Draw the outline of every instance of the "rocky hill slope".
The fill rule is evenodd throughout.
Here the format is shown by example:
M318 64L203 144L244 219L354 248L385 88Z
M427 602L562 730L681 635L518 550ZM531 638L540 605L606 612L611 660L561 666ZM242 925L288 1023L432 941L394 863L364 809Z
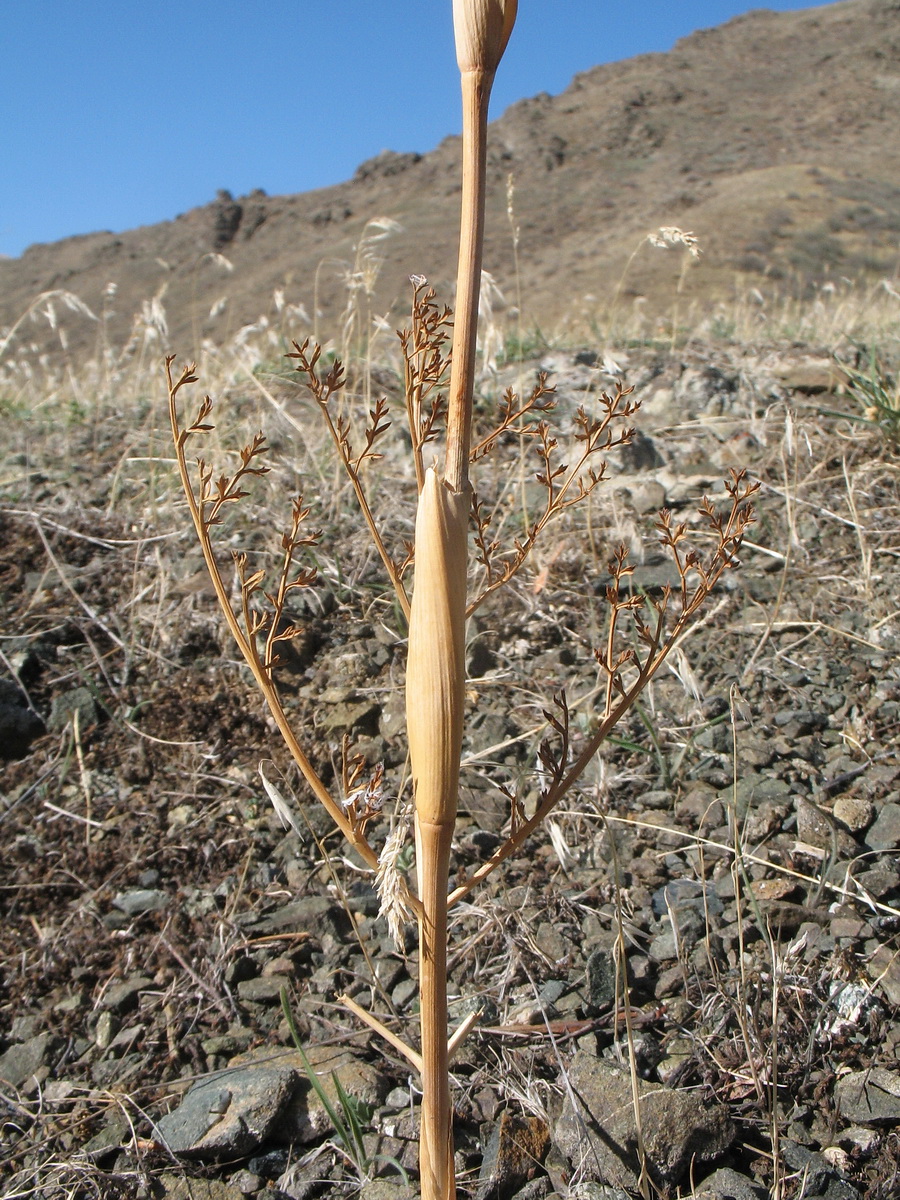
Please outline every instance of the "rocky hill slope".
M559 96L540 95L514 105L492 125L486 264L511 304L517 293L507 184L514 182L514 222L518 229L523 325L548 329L576 316L605 323L614 297L617 310L669 313L679 279L683 305L727 299L739 285L793 289L835 278L888 275L896 271L900 203L900 6L896 0L848 0L786 14L759 10L681 40L669 53L644 55L583 73ZM385 262L365 308L372 313L404 308L408 273L423 272L449 299L452 287L459 185L458 138L448 138L427 155L385 153L361 165L351 181L294 196L218 196L212 203L157 225L117 234L102 232L31 247L19 259L0 261L0 328L11 326L40 292L62 288L76 294L96 313L111 312L104 335L119 345L145 302L157 296L168 318L166 341L186 354L196 352L204 336L220 344L263 313L278 318L272 295L281 288L286 303L322 312L322 332L331 333L347 298L347 274L367 274L358 249L368 222L387 217L402 227L369 248ZM682 280L676 257L646 249L637 254L621 287L622 268L644 235L663 224L694 230L704 255ZM80 351L96 346L99 325L80 317L70 322L69 346ZM56 339L45 321L21 325L20 340Z

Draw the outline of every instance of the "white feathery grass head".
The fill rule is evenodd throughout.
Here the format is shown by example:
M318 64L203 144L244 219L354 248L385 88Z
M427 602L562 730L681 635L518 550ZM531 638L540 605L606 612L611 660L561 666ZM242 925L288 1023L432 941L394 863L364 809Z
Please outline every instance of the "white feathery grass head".
M670 653L666 661L669 670L678 678L687 695L698 703L702 702L703 696L700 684L692 669L684 651L680 646L676 646Z
M144 328L144 335L147 340L152 340L156 338L165 339L168 335L168 328L166 312L162 302L163 295L167 289L167 284L163 284L151 300L143 300L141 308L141 318Z
M372 246L403 230L403 226L397 220L384 216L379 216L367 221L360 239L359 248L359 253L364 256L369 252Z
M293 830L296 834L300 832L299 825L292 811L290 806L274 783L266 775L264 769L264 763L260 762L258 766L258 772L267 795L283 828Z
M232 273L234 270L234 264L224 255L219 252L211 252L208 256L211 262L223 269L227 273Z
M86 317L91 320L97 320L96 316L85 302L74 293L65 290L61 290L56 293L68 309Z
M497 369L497 357L503 347L503 336L501 328L495 318L495 306L505 304L505 299L492 274L482 269L481 276L479 302L479 346L482 356L483 369L486 374L495 374Z
M548 819L547 826L550 839L554 851L563 870L567 872L575 862L575 857L569 848L562 828L558 822L552 819Z
M665 226L648 235L647 240L650 245L659 248L667 248L680 245L685 247L690 255L694 258L699 258L701 252L698 239L694 233L688 231L684 231L677 227Z
M399 858L408 837L413 806L407 804L400 812L379 856L375 884L380 903L379 915L386 918L392 939L401 951L405 948L404 926L414 916L408 902L408 893L406 881L398 866Z

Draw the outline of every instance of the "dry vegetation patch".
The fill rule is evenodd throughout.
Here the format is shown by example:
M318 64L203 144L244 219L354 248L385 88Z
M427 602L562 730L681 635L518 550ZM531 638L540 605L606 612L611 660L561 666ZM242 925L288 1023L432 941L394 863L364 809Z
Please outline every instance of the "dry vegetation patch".
M627 944L630 1038L643 1078L726 1105L738 1135L718 1160L785 1197L846 1185L872 1200L890 1197L898 1174L891 1092L865 1093L866 1071L892 1069L897 1044L900 806L896 749L900 720L897 460L883 432L858 422L851 397L810 388L810 363L826 364L816 347L692 345L680 351L635 347L620 352L647 412L645 456L615 464L605 498L566 522L513 590L497 593L470 629L464 758L454 862L469 872L496 848L506 813L494 785L512 778L527 796L553 695L567 688L573 753L593 731L592 651L603 625L608 547L625 537L637 559L636 585L652 593L667 581L646 510L663 499L685 520L737 453L762 483L759 518L741 570L566 805L452 921L451 1013L483 1005L482 1025L457 1061L459 1168L474 1192L512 1195L534 1171L493 1180L489 1139L499 1119L538 1120L553 1138L579 1054L614 1063L628 1053L622 1004L615 1005L615 943ZM316 1150L327 1126L291 1116L237 1161L177 1167L155 1123L205 1073L282 1051L288 1038L276 995L285 983L307 1044L349 1046L348 1077L375 1062L368 1150L414 1162L402 1063L384 1061L334 1001L347 992L404 1031L415 986L415 964L393 949L369 882L330 845L327 823L309 809L310 831L286 836L269 809L256 762L286 791L302 793L245 673L219 639L197 556L184 531L153 373L128 383L148 398L134 419L85 382L11 412L2 504L2 651L7 674L45 730L8 761L3 774L2 1086L9 1195L144 1194L175 1188L173 1169L249 1186L241 1171L296 1195L314 1179L357 1178L340 1153ZM307 749L324 780L342 769L341 730L367 763L383 762L392 797L405 788L401 695L405 653L399 622L346 491L335 482L310 405L283 378L259 376L290 422L251 384L225 383L228 421L249 429L265 420L283 457L224 536L264 560L277 552L266 536L301 470L318 524L340 532L341 560L318 557L319 583L304 601L281 674L286 706L310 734ZM607 383L589 354L562 349L506 369L511 383L551 368L564 429L580 399ZM372 469L372 492L401 537L413 518L397 500L398 460L390 455ZM536 1177L563 1191L579 1178L552 1147ZM507 521L522 520L524 474L511 493ZM517 479L519 444L511 437L500 453Z

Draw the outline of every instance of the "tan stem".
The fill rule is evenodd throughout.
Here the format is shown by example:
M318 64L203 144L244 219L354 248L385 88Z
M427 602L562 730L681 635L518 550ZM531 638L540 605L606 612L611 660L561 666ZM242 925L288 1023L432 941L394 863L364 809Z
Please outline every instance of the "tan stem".
M416 568L411 611L406 691L407 722L416 811L416 859L419 885L420 991L422 1081L421 1144L421 1200L452 1200L455 1195L449 1079L447 992L447 903L450 857L457 807L465 689L465 631L468 492L454 493L429 468L420 495L416 526Z
M453 1200L455 1193L449 1071L447 992L447 887L453 826L416 822L417 864L422 882L420 892L424 913L419 923L419 984L421 1020L422 1096L420 1143L420 1187L422 1200Z
M493 72L467 71L461 74L463 115L461 223L450 386L448 403L446 481L453 491L462 492L467 488L476 342L483 251L487 130L488 109Z
M342 994L336 999L342 1004L367 1024L387 1042L404 1055L414 1068L421 1074L422 1070L422 1059L420 1055L394 1034L376 1018L365 1010L346 994Z

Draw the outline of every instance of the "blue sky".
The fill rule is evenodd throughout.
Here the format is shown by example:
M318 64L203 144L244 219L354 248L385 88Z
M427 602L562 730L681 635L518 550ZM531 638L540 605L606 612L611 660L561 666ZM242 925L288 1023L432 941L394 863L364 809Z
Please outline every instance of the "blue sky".
M163 220L212 199L219 187L240 195L258 186L273 194L303 191L347 179L362 160L384 149L427 151L459 127L458 82L452 46L451 0L115 0L9 0L3 7L0 85L0 255L19 255L28 244L104 229L117 231ZM577 71L647 51L669 49L680 36L725 21L753 5L734 0L647 0L639 5L597 0L520 0L518 22L495 84L493 115L517 99L543 91L559 93ZM768 6L780 10L814 7L809 3L775 0Z

